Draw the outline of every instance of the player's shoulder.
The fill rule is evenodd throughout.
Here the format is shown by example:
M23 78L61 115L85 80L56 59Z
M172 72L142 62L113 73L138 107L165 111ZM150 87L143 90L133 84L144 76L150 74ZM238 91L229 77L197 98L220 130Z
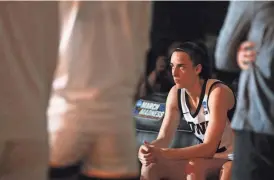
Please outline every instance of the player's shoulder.
M180 88L178 88L175 84L170 90L168 95L170 98L170 96L174 98L177 98L178 97L178 93L180 93Z
M212 89L215 88L228 90L231 89L227 84L220 80L216 79L208 79L207 82L207 87Z
M167 98L167 103L170 104L176 104L178 100L178 94L179 90L176 86L175 84L170 90Z
M210 94L216 95L219 96L224 96L228 95L228 96L232 94L233 96L233 90L228 85L221 81L217 79L209 79L207 83L208 89L209 87Z

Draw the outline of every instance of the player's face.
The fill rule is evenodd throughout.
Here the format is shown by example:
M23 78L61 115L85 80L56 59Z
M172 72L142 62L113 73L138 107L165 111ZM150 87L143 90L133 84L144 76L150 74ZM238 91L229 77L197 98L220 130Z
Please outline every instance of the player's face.
M190 86L198 77L199 79L199 74L201 70L201 65L195 66L194 66L192 61L191 61L190 57L187 53L183 52L174 52L171 57L171 62L170 64L174 81L178 89L179 88L186 88Z

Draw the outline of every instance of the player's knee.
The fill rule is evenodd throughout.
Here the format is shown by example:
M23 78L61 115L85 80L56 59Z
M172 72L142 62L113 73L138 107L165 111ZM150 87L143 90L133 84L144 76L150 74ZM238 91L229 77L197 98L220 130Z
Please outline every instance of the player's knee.
M191 170L195 170L202 169L204 167L205 161L204 159L200 158L193 158L195 159L191 159L188 163L188 166L187 167L191 169L189 170L193 169Z
M225 163L222 167L223 170L226 171L230 171L232 167L232 161L229 161Z
M185 173L188 175L193 175L198 176L196 175L202 176L200 175L205 175L205 171L206 171L205 167L205 163L204 159L200 158L197 158L190 160L186 166L185 169Z
M231 179L232 162L233 161L229 161L225 163L222 167L220 174L220 180L226 180Z

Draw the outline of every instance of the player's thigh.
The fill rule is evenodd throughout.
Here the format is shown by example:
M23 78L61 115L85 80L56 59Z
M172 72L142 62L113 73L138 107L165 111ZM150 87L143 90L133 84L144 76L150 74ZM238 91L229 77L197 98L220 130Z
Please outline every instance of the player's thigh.
M210 158L197 158L195 159L190 160L187 168L188 172L187 173L188 175L192 175L196 177L197 179L202 178L200 179L213 176L219 176L222 166L229 160L224 159Z
M177 180L181 180L186 178L186 169L188 164L188 160L172 160L163 158L157 160L157 163L153 163L147 166L144 166L143 164L141 171L141 179L144 180L157 180L162 179Z

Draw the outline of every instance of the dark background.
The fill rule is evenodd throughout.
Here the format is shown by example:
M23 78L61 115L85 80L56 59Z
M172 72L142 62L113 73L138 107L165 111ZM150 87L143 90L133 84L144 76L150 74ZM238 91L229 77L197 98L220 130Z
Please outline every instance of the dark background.
M173 42L180 41L180 42L196 40L205 40L208 35L217 37L220 30L224 21L228 6L228 1L222 1L218 2L214 1L199 1L191 2L187 1L179 2L175 1L163 2L159 1L157 2L153 2L152 19L151 29L150 36L150 42L151 46L147 53L147 74L153 70L155 66L155 61L158 55L167 55L168 48Z

